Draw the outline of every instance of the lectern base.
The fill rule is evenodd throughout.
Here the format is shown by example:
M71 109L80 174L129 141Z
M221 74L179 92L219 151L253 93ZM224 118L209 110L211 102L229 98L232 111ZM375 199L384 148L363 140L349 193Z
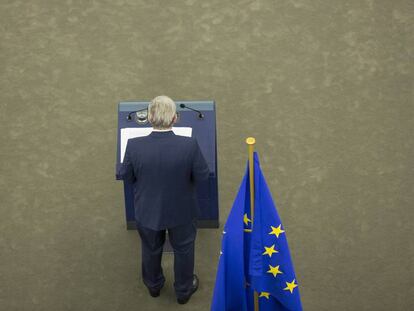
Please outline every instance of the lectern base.
M198 220L197 225L198 228L218 228L219 226L219 221L217 220ZM127 230L135 230L137 229L135 221L128 221L127 224Z

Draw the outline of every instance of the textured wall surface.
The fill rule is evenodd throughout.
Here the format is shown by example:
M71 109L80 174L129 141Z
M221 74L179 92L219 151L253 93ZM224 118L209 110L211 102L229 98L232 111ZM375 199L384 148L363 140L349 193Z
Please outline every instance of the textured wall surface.
M136 232L125 231L122 185L114 180L117 101L130 99L148 100L162 93L181 100L215 99L218 107L219 185L222 223L226 218L245 168L246 155L245 136L255 136L263 170L271 189L287 233L305 310L309 311L356 310L409 310L414 304L413 233L414 180L413 33L414 3L410 0L330 0L184 1L95 0L91 1L1 0L0 5L1 88L0 99L0 310L208 310L215 276L222 230L200 230L197 242L196 269L202 282L200 290L186 306L176 306L172 289L172 256L163 257L169 283L159 299L150 298L140 281L139 242Z

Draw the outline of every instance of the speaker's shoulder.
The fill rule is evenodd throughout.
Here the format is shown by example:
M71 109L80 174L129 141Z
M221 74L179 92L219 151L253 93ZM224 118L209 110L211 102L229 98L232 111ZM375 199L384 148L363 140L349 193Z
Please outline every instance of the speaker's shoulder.
M148 136L141 136L143 137L138 137L130 138L128 139L128 143L132 145L136 145L139 144L137 145L144 143L148 141Z
M197 140L193 137L183 136L179 135L175 135L174 138L175 139L184 143L192 144Z

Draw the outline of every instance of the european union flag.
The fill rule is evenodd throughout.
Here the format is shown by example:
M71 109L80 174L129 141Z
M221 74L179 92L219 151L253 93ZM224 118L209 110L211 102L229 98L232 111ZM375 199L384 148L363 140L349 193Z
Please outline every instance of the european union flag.
M264 177L261 171L257 154L255 151L254 156L254 220L251 219L249 173L248 166L224 228L219 262L211 309L213 311L254 311L254 290L258 296L258 310L263 311L275 310L280 311L302 311L298 282L293 267L284 228L280 220Z

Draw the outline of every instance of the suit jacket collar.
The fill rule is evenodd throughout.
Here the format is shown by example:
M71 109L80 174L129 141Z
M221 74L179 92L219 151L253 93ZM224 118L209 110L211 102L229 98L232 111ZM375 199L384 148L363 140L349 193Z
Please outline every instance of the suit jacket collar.
M151 137L158 138L170 137L175 135L175 133L171 130L169 131L161 131L163 132L157 131L152 131L149 136Z

